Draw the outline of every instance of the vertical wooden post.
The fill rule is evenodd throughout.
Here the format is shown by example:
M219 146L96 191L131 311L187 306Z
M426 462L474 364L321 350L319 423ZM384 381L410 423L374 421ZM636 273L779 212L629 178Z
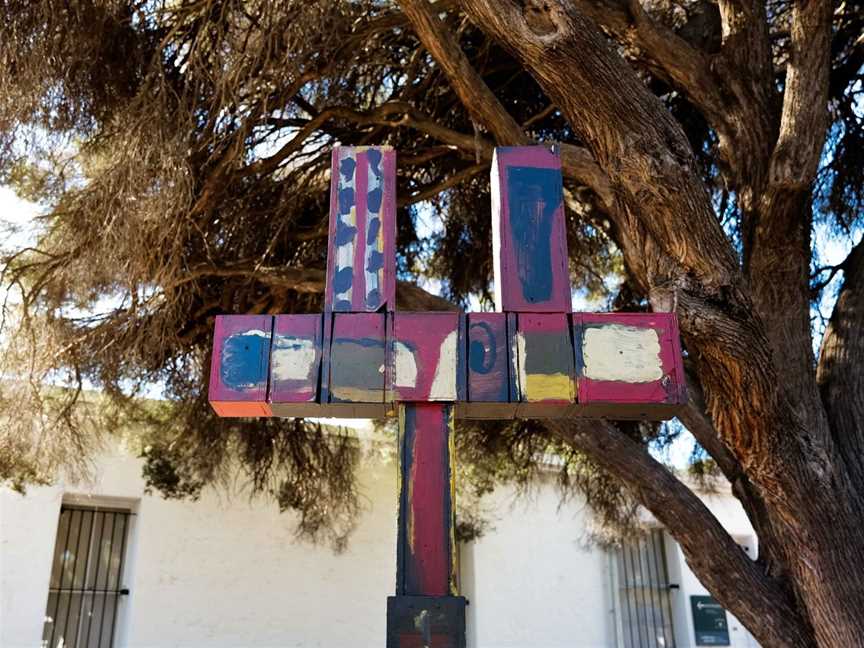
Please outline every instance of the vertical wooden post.
M465 599L457 595L454 520L455 489L454 485L453 452L454 407L452 403L413 402L399 404L399 507L397 553L397 577L396 596L388 598L387 631L387 648L465 648Z
M423 403L407 403L399 405L400 489L397 554L397 594L439 596L456 595L453 465L453 406L449 404Z

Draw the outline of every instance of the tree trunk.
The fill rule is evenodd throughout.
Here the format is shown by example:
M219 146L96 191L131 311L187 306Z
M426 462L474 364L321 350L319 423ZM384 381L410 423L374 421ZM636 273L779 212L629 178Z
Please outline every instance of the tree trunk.
M799 168L787 161L812 164L812 151L796 151L794 131L807 123L787 118L788 105L784 104L784 126L770 167L767 192L755 200L768 200L761 225L789 241L798 255L789 267L789 277L769 276L786 263L782 249L758 255L757 266L770 274L754 294L741 273L731 247L713 213L693 155L679 126L601 36L594 25L564 0L514 2L510 0L464 0L463 5L474 21L513 50L525 63L606 172L619 207L612 214L616 238L630 270L658 309L676 307L683 335L706 395L706 403L717 432L758 492L797 599L801 617L809 622L815 642L822 646L859 645L864 635L864 588L851 566L859 563L864 554L861 526L864 521L857 487L834 442L809 368L801 360L811 354L801 311L802 263L798 247L809 228L794 216L803 212L790 200L808 177L788 177L780 171ZM760 626L795 622L775 617L747 623L752 633L772 646L783 634L779 627L772 628L773 639ZM751 592L737 588L734 599L720 599L738 617L758 602ZM812 1L807 7L814 15L805 18L824 27L825 8ZM790 69L788 93L808 84L805 75ZM784 290L794 291L793 313L784 320ZM718 576L697 568L697 574L707 582ZM768 281L790 282L771 291Z

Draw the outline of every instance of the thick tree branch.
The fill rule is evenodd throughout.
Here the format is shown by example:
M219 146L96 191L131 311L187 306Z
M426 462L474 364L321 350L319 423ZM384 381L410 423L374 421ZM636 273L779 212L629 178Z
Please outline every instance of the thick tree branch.
M531 143L530 139L493 93L462 51L459 43L439 18L427 0L398 0L402 10L409 19L419 39L445 73L451 85L465 107L474 120L492 133L497 143L504 145L523 145Z
M617 3L597 0L574 0L574 4L579 11L593 20L619 42L641 54L652 74L682 92L696 107L700 109L717 131L727 130L728 107L719 90L719 80L712 70L710 57L649 15L638 0L621 0Z
M718 0L722 37L720 54L715 58L714 67L721 80L727 98L729 130L718 131L720 151L732 169L731 182L742 191L748 192L753 181L758 185L765 176L765 167L776 138L777 93L772 53L765 4L757 0ZM744 211L759 195L751 192L740 198Z
M398 206L404 206L411 205L422 201L431 199L444 191L460 184L466 180L472 178L489 169L489 164L485 162L474 165L465 168L452 174L442 181L421 189L407 197L398 199Z
M655 240L666 242L668 254L690 272L715 284L731 284L737 276L737 263L731 247L714 215L692 153L682 130L657 98L649 92L622 59L615 53L593 24L567 3L527 1L523 10L511 1L494 4L483 0L464 0L463 5L473 20L515 50L531 69L549 96L562 111L608 175L619 202L634 210ZM655 188L672 181L662 193Z
M164 291L173 290L187 283L205 278L235 278L244 279L274 288L285 289L301 293L323 293L325 285L324 271L314 268L298 268L287 266L272 267L258 266L250 262L242 262L237 264L213 266L200 266L193 268L179 280L167 286ZM434 311L446 310L450 311L458 309L452 302L432 294L409 282L397 281L397 307L402 310L413 311L429 310Z
M301 135L306 138L319 129L323 129L329 120L342 119L360 126L379 125L410 128L426 134L440 142L465 152L470 152L472 157L479 157L482 162L491 162L495 144L488 139L450 129L418 111L406 102L392 101L380 105L369 111L361 111L341 106L328 107L320 110L314 119L286 122L285 126L301 127L300 132L272 156L254 163L242 171L244 175L272 171L292 153L297 151L302 145ZM592 190L600 199L604 205L610 205L612 200L608 179L586 149L568 144L561 144L562 171L567 178ZM269 122L273 123L273 118L268 118Z
M696 376L691 362L685 360L685 367L689 400L685 408L678 414L678 418L693 435L702 448L707 451L731 486L732 492L741 503L759 539L758 561L766 573L778 578L778 587L783 587L779 579L786 573L785 558L773 527L763 498L744 471L740 463L722 441L707 411L703 390Z
M786 77L779 137L771 159L769 182L773 192L783 188L795 191L807 191L816 174L828 124L828 106L833 4L830 0L797 0L793 5L790 35L792 43L786 70Z
M669 531L680 545L692 570L724 606L747 626L762 645L795 648L810 645L811 632L806 620L802 618L790 593L759 571L757 564L750 560L696 495L649 454L646 449L606 422L573 421L567 422L552 420L546 426L555 434L589 456L606 470L627 484L639 500ZM753 598L740 596L743 590L754 594ZM712 552L704 551L707 545L716 549Z
M817 171L828 121L828 92L830 68L832 3L828 0L813 0L809 2L795 2L792 11L790 50L779 135L768 163L767 180L761 185L755 184L751 190L758 195L754 212L746 214L745 269L753 292L754 302L766 326L780 374L791 377L787 383L790 399L809 428L827 430L827 424L816 386L810 329L810 301L811 219L810 188Z
M692 152L680 126L597 31L596 27L564 0L462 0L471 19L516 52L606 172L621 209L612 211L617 241L628 266L656 308L676 308L687 348L691 351L717 430L765 501L796 586L796 594L811 621L817 641L830 645L854 642L864 634L864 621L857 612L837 608L836 601L860 595L843 574L861 554L860 525L864 517L859 499L838 499L835 492L852 488L826 428L808 426L779 376L763 322L754 312L749 292L740 274L735 255L714 214ZM817 394L802 405L820 410Z
M497 143L503 145L520 145L534 143L507 111L472 65L462 50L459 43L435 13L427 0L398 0L401 8L409 18L418 37L445 73L451 85L465 107L474 120L492 133ZM562 171L568 177L590 188L608 209L611 204L611 195L607 178L587 150L570 145L562 145Z
M835 441L844 460L855 477L857 484L864 485L864 333L864 247L864 239L854 247L844 263L844 282L822 342L817 373L818 384Z

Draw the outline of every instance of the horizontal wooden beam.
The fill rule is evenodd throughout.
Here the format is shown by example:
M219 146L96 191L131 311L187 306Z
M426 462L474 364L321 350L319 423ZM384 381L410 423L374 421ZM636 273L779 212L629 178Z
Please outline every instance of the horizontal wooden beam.
M210 382L210 402L220 416L310 416L348 418L395 416L396 402L452 402L459 418L549 418L572 416L618 419L664 420L673 417L687 399L677 321L673 313L464 313L458 312L330 313L319 315L217 316Z

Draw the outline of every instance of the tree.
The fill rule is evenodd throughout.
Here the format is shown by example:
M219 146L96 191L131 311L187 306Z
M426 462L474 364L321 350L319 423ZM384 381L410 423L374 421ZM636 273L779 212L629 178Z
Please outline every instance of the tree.
M310 533L325 526L327 500L346 521L353 514L349 474L357 456L349 440L297 421L226 422L210 417L204 397L212 316L220 312L318 311L324 266L328 153L332 144L390 143L399 150L399 308L448 308L474 293L488 298L490 267L487 170L494 145L561 141L574 279L598 295L617 272L622 281L608 297L620 309L676 310L680 319L693 397L681 419L732 487L759 535L759 559L750 561L690 490L647 451L662 429L581 421L473 427L460 433L460 450L495 479L503 474L497 459L509 457L527 471L538 450L551 448L565 455L564 477L593 493L609 524L627 521L617 512L629 493L664 523L712 594L766 646L856 646L864 635L864 587L854 568L864 554L864 341L864 243L857 243L842 265L820 268L816 225L849 242L860 230L862 200L861 113L864 9L857 0L835 6L827 0L651 0L437 0L274 3L238 0L5 2L0 35L0 179L46 205L37 244L10 253L3 276L21 302L4 309L7 342L3 408L39 412L39 417L6 417L0 437L0 475L26 482L46 478L87 442L76 398L85 385L99 385L124 414L154 424L146 465L150 482L170 495L193 496L238 459L259 490L273 490L284 507L299 510ZM447 223L444 234L429 242L417 238L415 205L428 200ZM407 281L422 259L427 274L445 280L449 302L429 295ZM169 398L164 408L142 408L134 397L157 383ZM827 326L811 320L812 305L838 291ZM45 397L45 383L61 385Z

